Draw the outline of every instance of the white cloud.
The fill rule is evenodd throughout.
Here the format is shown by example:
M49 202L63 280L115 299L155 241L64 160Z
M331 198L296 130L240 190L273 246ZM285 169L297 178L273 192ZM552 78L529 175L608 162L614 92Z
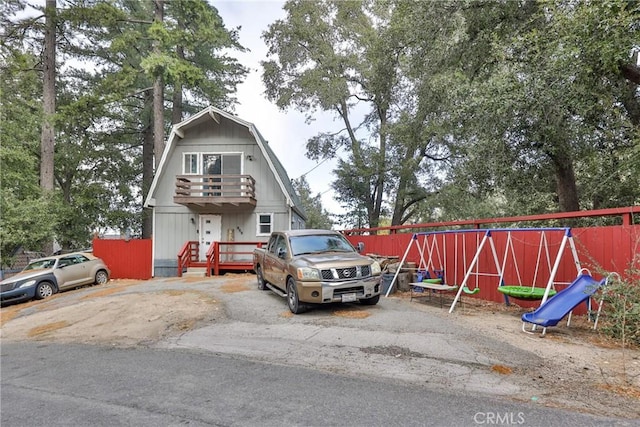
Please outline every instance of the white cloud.
M307 173L306 178L310 185L313 195L322 193L323 207L332 213L342 213L343 210L333 198L333 191L330 186L333 176L331 172L335 166L335 161L329 161L318 166L317 162L309 160L305 155L307 140L321 132L340 129L339 124L326 114L318 116L312 124L306 124L304 115L297 111L289 110L284 112L265 98L265 89L262 83L260 61L265 60L267 55L267 48L261 36L270 24L285 17L285 11L281 8L285 2L252 0L254 1L211 1L224 21L225 27L229 30L239 27L239 43L251 51L246 53L233 53L240 63L251 70L244 83L239 86L237 96L239 103L234 112L244 120L254 123L263 136L267 140L292 179Z

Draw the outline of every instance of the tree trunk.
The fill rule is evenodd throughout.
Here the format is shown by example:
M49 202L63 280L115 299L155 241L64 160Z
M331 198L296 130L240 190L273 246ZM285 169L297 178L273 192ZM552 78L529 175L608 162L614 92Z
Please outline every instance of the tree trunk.
M164 149L164 132L163 95L162 76L157 76L153 86L153 126L154 146L155 168L158 168Z
M384 194L385 177L387 164L386 164L387 118L387 110L380 108L378 110L380 122L380 139L378 163L377 165L376 172L377 176L374 191L374 207L373 214L370 218L370 227L378 227L382 210L382 202Z
M624 78L636 84L636 85L640 85L640 67L631 63L623 63L620 68ZM634 59L636 58L634 55Z
M627 81L622 83L622 103L626 110L629 116L630 120L634 127L640 128L640 101L636 95L638 93L638 89L640 85L629 81Z
M55 89L56 69L55 65L56 49L56 0L46 0L45 11L45 28L43 58L43 112L44 114L41 133L40 185L43 190L50 191L54 189L54 165L55 131L53 121L56 106L55 101Z
M182 122L183 106L183 101L182 84L179 80L174 83L174 90L172 100L172 124L176 124ZM179 60L184 61L185 59L184 50L183 46L179 45L176 48L176 54ZM183 20L180 18L178 18L178 27L181 31L185 31L185 26Z
M574 171L571 157L563 152L561 152L552 157L555 171L556 183L556 192L557 192L559 208L561 212L570 212L580 210L579 205L579 201Z
M153 106L153 94L149 89L145 93L145 112L144 116L147 119L142 134L143 139L142 168L143 166L142 185L143 201L146 199L154 176L154 143L153 122L151 113ZM153 231L153 226L151 213L150 209L142 209L142 238L147 239L152 237Z
M346 99L342 99L336 109L339 114L342 118L349 136L350 146L355 167L366 175L364 178L369 179L369 170L374 168L366 168L367 163L363 157L363 154L360 141L358 139L352 126L351 125L348 113L349 109L347 104ZM369 191L366 195L362 195L363 200L361 202L364 207L366 216L368 222L367 227L376 227L377 223L375 215L375 207L376 193L375 188ZM365 226L364 224L360 224L358 228ZM358 213L358 221L360 221L360 216Z
M182 104L183 100L182 91L182 85L177 81L174 86L174 90L172 100L173 107L172 110L172 124L176 124L182 122Z
M154 142L155 168L157 169L160 162L164 148L164 111L163 102L164 94L163 79L161 73L159 73L155 78L153 88L153 120ZM154 0L154 22L163 22L163 18L164 0ZM161 48L159 40L155 42L154 50L156 53L160 53Z

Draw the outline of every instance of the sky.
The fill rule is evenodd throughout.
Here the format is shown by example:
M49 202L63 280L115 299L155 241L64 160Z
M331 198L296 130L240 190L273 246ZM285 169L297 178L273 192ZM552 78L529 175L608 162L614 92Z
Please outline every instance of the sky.
M246 53L235 52L231 53L239 62L250 70L245 82L238 87L237 98L239 102L234 112L240 118L254 124L269 144L283 165L292 180L305 174L313 196L320 193L324 209L334 214L342 213L343 209L333 198L333 191L329 185L333 179L332 171L335 167L336 161L327 161L319 165L305 156L307 139L321 132L341 129L340 124L329 115L318 116L310 125L305 123L305 116L294 109L283 111L266 99L264 94L265 88L262 82L260 61L267 59L267 47L261 38L261 34L266 31L269 25L279 19L284 19L286 13L282 9L284 2L269 0L209 0L216 7L228 30L239 28L239 43L251 51Z

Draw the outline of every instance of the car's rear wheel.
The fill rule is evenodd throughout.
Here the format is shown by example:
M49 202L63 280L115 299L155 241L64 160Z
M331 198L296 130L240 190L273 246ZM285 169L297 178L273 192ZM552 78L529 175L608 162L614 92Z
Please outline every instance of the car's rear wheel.
M265 290L267 289L266 282L264 278L261 266L257 266L256 272L258 284L258 289L261 290Z
M35 298L39 300L44 299L51 296L55 293L55 289L54 285L50 282L42 282L37 285L35 293Z
M106 271L102 270L101 270L97 272L95 278L95 284L99 285L104 284L108 282L108 275Z
M380 296L381 295L376 295L376 296L366 299L360 299L360 303L364 305L375 305L379 302Z
M297 314L303 313L307 309L306 305L300 303L296 285L292 277L287 280L287 300L289 308L292 313Z

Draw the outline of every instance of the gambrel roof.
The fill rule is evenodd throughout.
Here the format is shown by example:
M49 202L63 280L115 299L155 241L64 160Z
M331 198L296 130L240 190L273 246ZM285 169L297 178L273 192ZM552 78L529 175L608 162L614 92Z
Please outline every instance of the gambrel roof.
M212 106L211 106L173 126L161 159L157 169L151 186L144 205L146 207L152 207L155 205L154 196L158 182L164 171L166 162L170 159L179 140L184 137L184 131L205 121L212 120L219 124L223 120L230 120L242 126L246 127L255 140L273 173L278 184L286 198L287 204L295 210L302 218L306 219L306 215L302 206L300 199L291 182L286 171L266 140L262 136L254 124L241 119L234 115Z

